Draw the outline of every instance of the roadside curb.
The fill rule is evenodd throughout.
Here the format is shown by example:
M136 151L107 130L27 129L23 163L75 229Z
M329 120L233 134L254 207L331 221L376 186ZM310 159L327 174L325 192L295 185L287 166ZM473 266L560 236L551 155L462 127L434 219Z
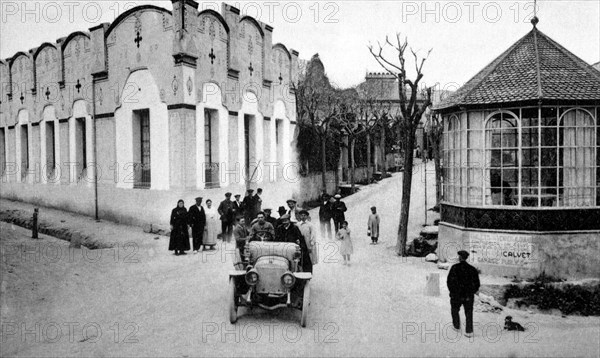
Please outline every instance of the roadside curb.
M77 248L84 246L89 249L104 249L114 247L115 243L105 243L98 240L92 236L89 236L77 231L75 231L66 227L60 227L53 223L50 223L40 218L38 225L38 232L47 235L70 242L70 246ZM0 221L16 225L30 230L33 228L32 217L27 213L21 210L15 209L5 209L0 211Z

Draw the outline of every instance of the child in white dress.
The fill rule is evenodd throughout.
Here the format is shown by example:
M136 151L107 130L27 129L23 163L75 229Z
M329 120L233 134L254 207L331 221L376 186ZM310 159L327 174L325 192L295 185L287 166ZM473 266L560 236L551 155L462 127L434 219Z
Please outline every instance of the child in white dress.
M348 221L343 221L341 227L336 234L336 238L341 241L340 249L340 253L343 257L344 260L343 265L350 265L350 255L353 254L353 246L351 238L351 233L348 227Z

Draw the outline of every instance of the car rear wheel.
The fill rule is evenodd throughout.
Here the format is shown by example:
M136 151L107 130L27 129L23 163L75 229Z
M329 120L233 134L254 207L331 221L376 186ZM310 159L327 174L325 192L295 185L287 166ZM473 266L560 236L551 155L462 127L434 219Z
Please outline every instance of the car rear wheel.
M306 327L307 323L309 310L310 300L310 281L306 281L306 283L304 287L303 300L301 319L300 323L302 327Z
M237 314L236 295L236 291L235 282L233 278L230 278L229 289L229 319L232 324L236 323L237 319Z

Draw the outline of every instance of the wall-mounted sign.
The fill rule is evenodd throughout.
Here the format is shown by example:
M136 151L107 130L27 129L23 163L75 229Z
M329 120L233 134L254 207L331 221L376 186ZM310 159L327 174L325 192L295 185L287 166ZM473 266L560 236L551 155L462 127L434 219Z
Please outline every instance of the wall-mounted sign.
M537 248L532 235L495 234L489 233L478 233L472 235L470 239L470 259L473 264L483 264L509 266L530 267L537 263L538 259Z

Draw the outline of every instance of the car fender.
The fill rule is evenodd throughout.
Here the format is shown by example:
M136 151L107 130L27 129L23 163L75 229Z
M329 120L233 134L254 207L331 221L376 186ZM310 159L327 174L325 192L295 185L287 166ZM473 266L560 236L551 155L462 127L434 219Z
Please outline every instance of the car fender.
M231 271L229 271L229 277L236 277L245 276L246 272L247 271L233 270Z
M294 272L293 274L297 280L310 280L312 277L312 273L308 272Z

